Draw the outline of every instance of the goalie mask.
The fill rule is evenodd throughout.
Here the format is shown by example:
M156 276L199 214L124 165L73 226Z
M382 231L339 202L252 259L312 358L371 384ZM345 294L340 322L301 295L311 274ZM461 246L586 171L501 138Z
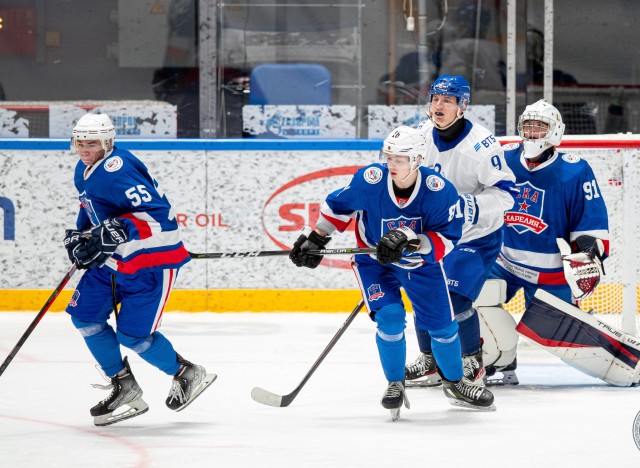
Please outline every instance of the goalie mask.
M99 140L103 149L105 150L105 158L109 155L113 149L114 141L116 135L115 128L110 118L105 114L84 114L78 121L72 132L71 145L71 149L77 151L77 141L82 140Z
M565 128L560 112L552 105L543 100L540 100L526 107L518 122L518 130L519 136L523 139L524 153L524 158L531 159L535 158L548 149L556 146L560 144Z
M406 126L400 126L392 131L383 142L383 146L379 154L380 163L386 165L388 155L405 156L409 158L410 172L411 173L418 169L423 160L426 153L426 145L424 137L421 130Z

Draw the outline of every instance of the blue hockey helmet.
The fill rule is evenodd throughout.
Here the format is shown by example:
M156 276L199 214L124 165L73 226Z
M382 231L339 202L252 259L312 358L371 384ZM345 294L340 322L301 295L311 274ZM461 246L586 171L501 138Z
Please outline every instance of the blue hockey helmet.
M456 96L460 108L464 110L470 102L470 85L464 77L457 75L441 75L429 86L429 97L428 101L431 103L432 95L441 95Z

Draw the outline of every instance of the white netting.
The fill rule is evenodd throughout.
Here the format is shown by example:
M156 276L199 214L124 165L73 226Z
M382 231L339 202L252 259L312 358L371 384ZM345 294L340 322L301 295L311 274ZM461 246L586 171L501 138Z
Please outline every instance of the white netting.
M610 237L610 256L604 263L606 274L592 296L581 302L580 307L586 311L594 309L597 317L620 329L624 329L622 320L627 320L626 325L635 321L635 336L640 335L640 321L638 315L637 284L640 276L638 266L639 257L634 243L625 238L625 234L632 234L637 238L640 228L635 206L630 206L627 190L637 191L638 187L634 177L640 156L640 139L634 142L638 145L634 148L630 137L608 135L605 139L598 137L578 139L565 136L560 151L574 154L588 161L594 172L608 210ZM510 312L519 313L524 312L524 298L521 291L506 307ZM625 309L623 305L624 294L630 294L629 303ZM624 224L627 219L634 220L633 227ZM624 291L624 283L631 286ZM626 232L631 228L633 233Z

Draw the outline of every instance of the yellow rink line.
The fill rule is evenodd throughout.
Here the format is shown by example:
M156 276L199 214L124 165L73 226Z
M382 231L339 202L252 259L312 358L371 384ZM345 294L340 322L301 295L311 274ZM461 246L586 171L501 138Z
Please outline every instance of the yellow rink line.
M361 298L359 290L292 290L264 289L185 290L174 289L164 311L205 312L343 312L353 310ZM51 290L0 290L0 311L39 311L53 291ZM65 310L73 290L63 290L49 310L57 312Z

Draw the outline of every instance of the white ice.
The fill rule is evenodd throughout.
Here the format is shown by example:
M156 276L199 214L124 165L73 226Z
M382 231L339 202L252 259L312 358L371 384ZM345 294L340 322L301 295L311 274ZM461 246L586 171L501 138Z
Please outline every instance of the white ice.
M640 466L640 450L634 442L633 423L640 410L640 388L614 388L574 370L553 356L525 342L519 346L519 386L495 388L496 412L474 412L449 405L440 388L409 389L411 409L402 409L401 419L394 423L379 402L386 385L375 350L374 325L363 312L359 315L289 408L261 406L249 397L254 385L285 395L295 388L344 321L348 314L165 314L162 330L181 354L218 374L218 380L187 409L176 414L164 406L171 379L129 352L134 374L143 388L150 412L133 419L103 428L94 427L88 409L108 393L91 387L90 383L102 383L88 350L64 313L48 313L0 378L0 467L352 467L560 467ZM0 318L0 358L4 360L36 313L1 313ZM412 325L407 326L408 360L414 359L417 349Z

